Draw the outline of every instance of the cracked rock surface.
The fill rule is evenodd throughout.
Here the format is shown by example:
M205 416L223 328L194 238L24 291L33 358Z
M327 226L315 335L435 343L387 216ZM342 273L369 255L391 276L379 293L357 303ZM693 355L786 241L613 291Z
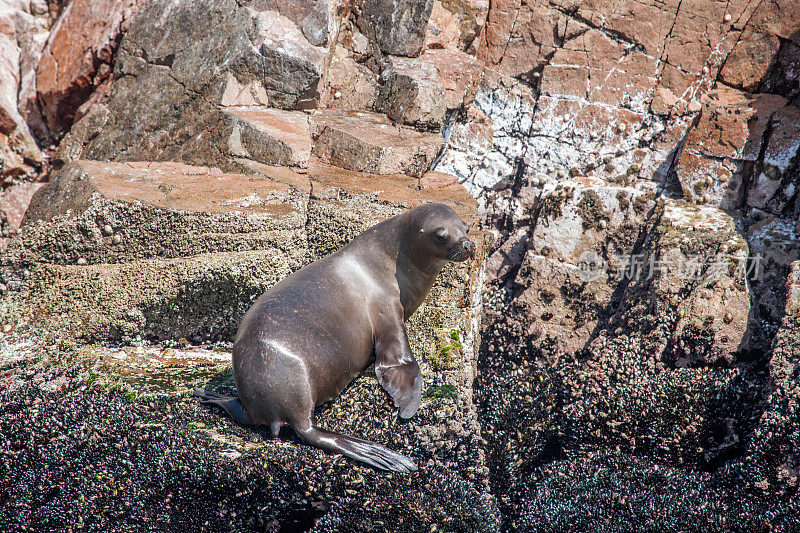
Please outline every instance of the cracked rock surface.
M109 2L12 1L0 9L0 84L0 336L0 525L9 530L132 528L283 531L793 531L799 521L800 369L800 6L790 0L363 0L341 3L324 0L164 0ZM412 456L422 467L412 476L387 476L281 438L236 426L217 412L196 406L186 394L193 385L234 392L228 363L231 337L252 299L290 272L340 247L371 224L424 201L444 201L474 226L479 252L473 262L446 270L407 327L425 379L422 411L404 424L369 370L317 415L321 426L379 441Z

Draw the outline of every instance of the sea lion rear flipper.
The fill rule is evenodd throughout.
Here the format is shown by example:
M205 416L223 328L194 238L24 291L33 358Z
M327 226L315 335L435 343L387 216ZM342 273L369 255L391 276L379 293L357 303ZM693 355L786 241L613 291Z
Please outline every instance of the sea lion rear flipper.
M194 388L194 394L198 399L200 403L205 405L210 404L216 405L223 408L237 423L244 425L253 425L248 418L245 410L238 397L231 396L227 396L211 392L198 388Z
M311 424L307 429L294 428L299 437L308 444L327 451L341 454L379 469L401 472L410 472L418 470L416 464L409 458L399 453L373 442L323 430Z
M422 380L419 366L411 350L404 325L402 322L397 330L379 337L376 341L375 346L376 355L375 370L378 381L389 394L400 411L399 416L405 419L412 417L418 409L421 402L421 392Z

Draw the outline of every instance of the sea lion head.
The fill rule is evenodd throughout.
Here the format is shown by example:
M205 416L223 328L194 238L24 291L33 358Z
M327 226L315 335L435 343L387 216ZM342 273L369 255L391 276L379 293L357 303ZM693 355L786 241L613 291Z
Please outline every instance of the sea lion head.
M411 224L415 250L440 260L461 262L466 260L474 255L474 246L468 237L469 226L460 218L451 207L438 203L429 203L416 207L408 212L408 219Z

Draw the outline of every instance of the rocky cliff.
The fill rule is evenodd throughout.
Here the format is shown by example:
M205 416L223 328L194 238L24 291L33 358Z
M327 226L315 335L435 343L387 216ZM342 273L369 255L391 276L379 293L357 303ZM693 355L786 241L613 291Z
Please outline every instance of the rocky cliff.
M8 529L106 528L121 522L132 528L293 530L521 531L610 530L791 531L800 518L796 497L800 464L799 314L800 8L792 1L508 0L298 0L134 0L107 2L6 2L0 14L0 148L2 215L0 407L0 522ZM413 476L387 476L315 450L236 426L186 396L194 384L230 391L229 340L253 298L293 270L335 249L376 221L424 201L447 202L480 230L480 252L470 264L446 271L408 328L425 377L423 408L409 423L401 423L369 371L319 415L321 425L382 442L413 456L423 468Z

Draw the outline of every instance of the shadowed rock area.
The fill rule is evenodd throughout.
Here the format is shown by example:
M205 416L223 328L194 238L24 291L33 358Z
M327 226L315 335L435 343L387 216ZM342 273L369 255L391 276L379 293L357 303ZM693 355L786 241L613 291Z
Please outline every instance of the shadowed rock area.
M800 521L797 493L800 470L800 189L800 7L789 0L529 0L359 0L342 4L323 0L161 0L108 2L10 1L0 7L0 525L7 531L146 529L217 531L794 531ZM266 431L241 427L190 397L192 386L233 394L230 347L241 318L257 296L290 273L336 250L371 225L422 202L446 202L473 226L475 259L446 268L407 328L424 380L420 413L403 422L370 368L316 415L320 427L380 442L414 459L421 469L408 475L382 473L302 445L288 430L275 440Z

